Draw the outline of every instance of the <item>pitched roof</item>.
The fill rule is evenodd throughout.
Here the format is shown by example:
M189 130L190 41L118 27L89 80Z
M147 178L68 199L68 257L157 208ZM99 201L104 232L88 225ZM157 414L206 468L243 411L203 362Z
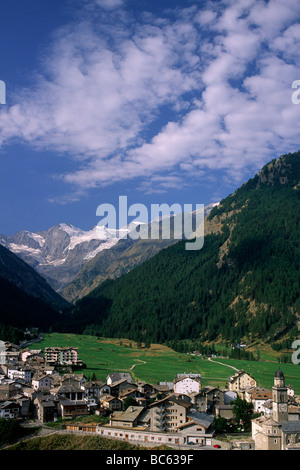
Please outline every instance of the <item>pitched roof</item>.
M125 411L115 412L111 415L111 419L113 420L120 421L132 422L136 420L139 416L145 409L143 406L129 406Z
M170 395L160 400L154 402L149 405L149 407L152 407L157 406L168 401L175 403L186 408L189 408L193 405L189 402L188 402L185 400L178 398L173 394Z
M299 433L300 431L300 421L298 420L296 421L288 421L281 423L281 428L283 432L295 432Z
M207 414L196 411L191 411L187 413L187 418L191 419L194 422L204 427L205 428L209 428L209 427L212 423L214 419L214 417Z

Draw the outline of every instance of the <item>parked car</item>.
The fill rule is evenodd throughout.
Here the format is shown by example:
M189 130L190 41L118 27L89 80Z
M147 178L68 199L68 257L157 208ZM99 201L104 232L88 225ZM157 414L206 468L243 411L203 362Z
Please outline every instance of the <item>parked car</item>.
M214 448L220 448L222 447L218 444L213 445Z

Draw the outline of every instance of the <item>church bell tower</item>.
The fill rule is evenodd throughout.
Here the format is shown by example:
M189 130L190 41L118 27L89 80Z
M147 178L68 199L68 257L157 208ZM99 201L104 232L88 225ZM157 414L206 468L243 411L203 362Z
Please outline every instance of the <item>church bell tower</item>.
M285 385L285 379L283 373L279 367L274 377L274 385L272 388L273 410L273 420L279 423L286 421L288 421L288 399L287 388Z

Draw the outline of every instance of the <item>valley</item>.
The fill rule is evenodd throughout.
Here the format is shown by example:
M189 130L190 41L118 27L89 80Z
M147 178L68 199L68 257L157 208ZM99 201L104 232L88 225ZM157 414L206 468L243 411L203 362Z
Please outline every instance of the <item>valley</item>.
M136 342L127 339L105 338L99 338L95 336L70 334L52 333L44 335L43 340L30 346L31 349L50 347L59 345L63 347L78 347L78 354L81 360L86 364L87 368L78 373L83 373L88 376L94 375L105 382L107 376L115 371L130 372L135 379L155 384L161 381L173 381L177 373L191 372L201 374L204 386L209 385L223 387L227 382L229 377L235 373L232 367L245 370L256 379L260 387L271 388L273 381L274 373L278 366L279 354L262 345L260 351L261 361L251 361L228 359L220 356L210 361L207 357L202 357L179 353L164 345L152 343L150 348L139 348ZM292 382L296 394L300 394L300 382L299 367L290 362L281 365L285 372L287 383ZM140 364L132 369L135 363ZM219 345L220 350L223 345Z

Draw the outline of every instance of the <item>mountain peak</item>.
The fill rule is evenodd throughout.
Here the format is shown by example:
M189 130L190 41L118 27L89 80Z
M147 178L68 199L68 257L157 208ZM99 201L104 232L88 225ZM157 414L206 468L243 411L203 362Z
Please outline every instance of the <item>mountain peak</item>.
M296 152L297 153L283 155L277 159L274 159L263 167L258 174L256 178L258 187L265 184L269 186L280 185L285 185L291 187L299 187L300 175L300 151Z

